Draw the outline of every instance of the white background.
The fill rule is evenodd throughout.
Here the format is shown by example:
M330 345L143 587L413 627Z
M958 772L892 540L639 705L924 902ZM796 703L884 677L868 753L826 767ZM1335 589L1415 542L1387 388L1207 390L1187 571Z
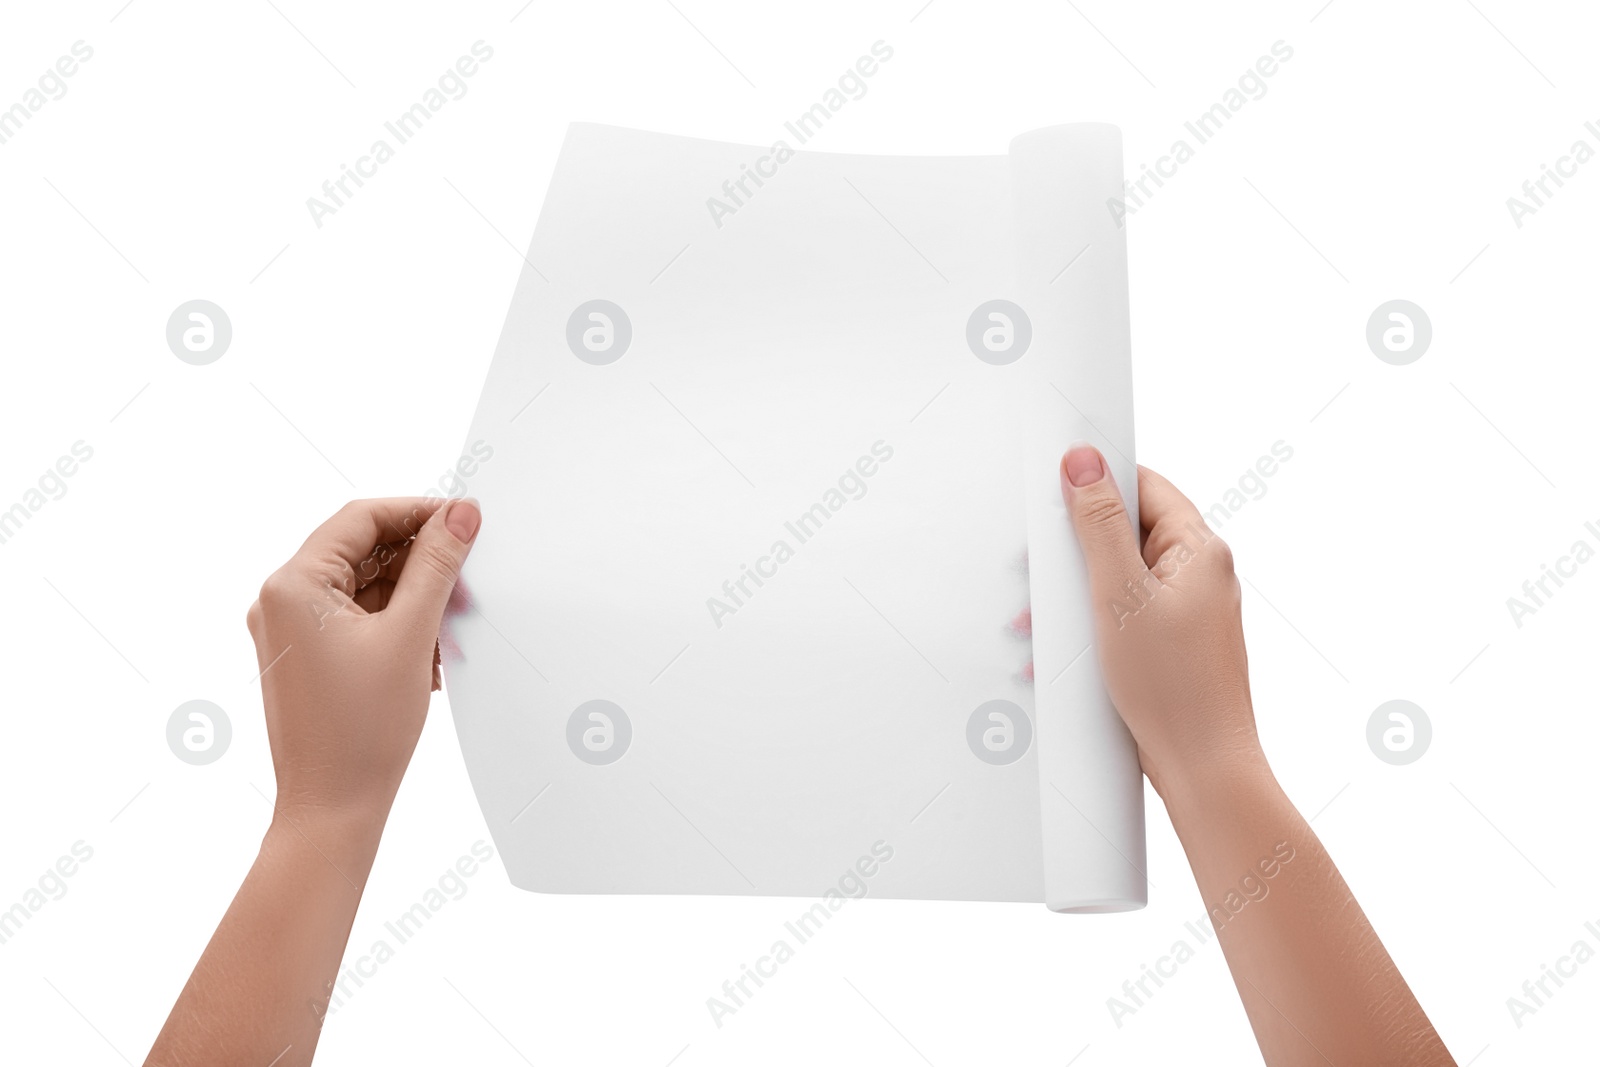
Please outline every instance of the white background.
M1600 118L1591 52L1598 20L1580 5L1350 0L1280 4L811 3L774 6L708 0L354 5L110 1L7 9L0 35L0 108L12 104L79 39L94 57L0 151L0 343L5 363L0 510L16 502L79 439L94 456L0 551L7 700L1 780L0 908L10 907L79 839L94 855L0 952L6 1060L139 1061L250 862L268 820L272 776L244 613L262 579L346 498L425 491L457 456L567 122L585 120L767 144L879 38L896 54L811 146L858 152L1001 153L1014 133L1066 120L1108 120L1124 127L1129 171L1154 160L1280 39L1295 55L1129 223L1139 455L1208 507L1280 439L1295 455L1222 531L1239 558L1260 730L1279 777L1315 825L1458 1061L1489 1065L1591 1059L1600 962L1588 964L1518 1029L1505 1001L1600 922L1592 828L1597 560L1516 628L1505 602L1600 519L1593 465L1596 161L1516 228L1504 203ZM318 1062L888 1063L1147 1064L1256 1061L1250 1029L1214 942L1119 1028L1105 1005L1204 910L1158 799L1150 797L1150 908L1132 915L1068 918L1026 905L854 902L720 1030L704 1003L777 938L799 899L548 898L512 890L493 861L327 1023ZM486 833L440 697L400 794L351 939L353 960ZM321 230L304 205L481 38L495 58ZM165 346L168 314L194 297L217 301L233 319L233 347L213 366L181 364ZM1416 301L1433 319L1433 347L1409 367L1380 363L1363 339L1369 313L1393 297ZM1382 764L1365 745L1367 716L1392 697L1414 700L1432 717L1433 747L1410 767ZM194 697L225 707L235 738L220 763L191 768L166 749L167 716Z

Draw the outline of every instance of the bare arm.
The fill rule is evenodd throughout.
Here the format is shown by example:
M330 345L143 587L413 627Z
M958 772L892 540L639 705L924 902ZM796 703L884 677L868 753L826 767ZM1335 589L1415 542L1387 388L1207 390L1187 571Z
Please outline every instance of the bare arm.
M1272 776L1256 732L1240 614L1240 591L1230 552L1187 498L1161 476L1140 468L1141 547L1101 455L1086 446L1072 449L1063 460L1063 493L1088 564L1096 616L1096 640L1111 696L1139 746L1141 765L1164 801L1186 853L1268 1067L1347 1065L1429 1067L1455 1064L1322 844Z
M181 993L145 1062L163 1067L244 1063L290 1067L311 1063L334 981L389 810L421 731L436 676L435 643L448 597L479 525L479 512L471 503L401 499L353 502L318 529L291 561L267 580L246 621L256 645L277 785L274 815L257 858Z
M1321 842L1281 788L1263 760L1199 779L1170 784L1165 799L1267 1064L1450 1065L1454 1062Z
M185 986L146 1062L165 1067L206 1063L274 1063L276 1067L311 1063L328 1001L329 985L336 974L383 825L341 827L330 823L293 826L278 815L265 836L259 854Z

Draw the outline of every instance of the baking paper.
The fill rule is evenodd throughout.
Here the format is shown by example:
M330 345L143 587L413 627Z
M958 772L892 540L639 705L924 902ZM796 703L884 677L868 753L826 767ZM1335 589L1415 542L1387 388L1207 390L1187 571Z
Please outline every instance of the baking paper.
M958 157L859 156L729 144L594 125L572 125L559 157L468 436L466 484L486 515L442 636L448 692L467 769L496 845L518 887L560 893L821 895L1043 902L1058 911L1118 911L1145 904L1142 787L1134 745L1105 694L1093 649L1085 571L1060 499L1058 464L1067 445L1083 439L1100 446L1136 515L1125 238L1109 202L1122 196L1121 137L1113 126L1083 123L1024 133L1004 155ZM1031 602L1032 640L1015 623Z

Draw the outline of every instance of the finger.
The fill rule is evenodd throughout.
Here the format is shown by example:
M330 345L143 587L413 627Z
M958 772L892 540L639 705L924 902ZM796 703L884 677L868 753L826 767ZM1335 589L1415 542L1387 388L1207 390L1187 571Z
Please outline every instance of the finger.
M1121 495L1100 452L1089 445L1078 445L1065 453L1061 466L1061 486L1068 511L1089 569L1091 583L1096 599L1116 599L1130 581L1138 586L1150 577L1140 553L1133 524L1128 515Z
M444 501L438 498L413 497L372 499L351 501L309 535L297 556L304 560L333 565L346 572L347 594L359 586L359 569L365 565L370 576L371 570L370 560L378 545L406 541L416 536Z
M1186 540L1196 546L1216 536L1209 529L1197 507L1165 477L1142 465L1138 468L1141 527L1146 533L1143 557L1151 569L1176 546Z
M1193 503L1165 478L1151 470L1140 467L1141 509L1148 531L1144 550L1152 571L1164 584L1192 560L1201 560L1213 572L1220 571L1232 577L1233 571L1233 555L1226 542L1211 529Z
M366 614L374 614L385 609L392 598L395 586L394 582L387 579L382 579L365 585L355 593L352 599L356 607Z
M421 629L436 635L452 590L481 525L482 515L476 500L460 499L435 512L412 543L385 613L407 618Z
M357 589L365 589L376 583L394 583L402 571L413 541L387 543L375 546L371 554L356 567L354 571Z
M338 580L342 583L339 587L354 606L354 614L373 614L386 608L411 546L410 542L377 545L370 556L352 570L345 570Z

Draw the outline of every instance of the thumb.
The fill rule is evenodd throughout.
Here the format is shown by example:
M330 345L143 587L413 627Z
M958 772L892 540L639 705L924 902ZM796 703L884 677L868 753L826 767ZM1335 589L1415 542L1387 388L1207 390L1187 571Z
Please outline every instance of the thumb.
M428 519L410 545L388 609L433 632L437 631L458 576L481 524L481 511L475 499L458 499L447 502Z
M1088 445L1076 445L1064 455L1061 466L1061 482L1064 499L1088 567L1093 594L1097 600L1118 597L1127 582L1138 584L1149 575L1139 551L1137 538L1120 493L1100 451Z

